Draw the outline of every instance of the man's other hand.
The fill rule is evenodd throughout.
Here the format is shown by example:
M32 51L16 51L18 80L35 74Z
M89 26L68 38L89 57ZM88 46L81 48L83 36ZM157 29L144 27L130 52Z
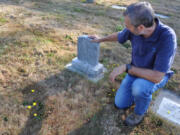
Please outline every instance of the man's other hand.
M109 78L112 83L114 83L115 78L119 75L126 71L126 65L125 64L118 67L115 68L110 74Z

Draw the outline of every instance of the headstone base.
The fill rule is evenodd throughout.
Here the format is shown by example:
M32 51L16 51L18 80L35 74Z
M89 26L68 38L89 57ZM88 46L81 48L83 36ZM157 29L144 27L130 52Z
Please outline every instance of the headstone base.
M104 72L106 72L106 68L101 64L99 63L95 66L93 66L89 64L82 61L80 61L77 57L73 59L72 62L66 65L66 68L69 69L69 70L80 74L87 78L87 79L91 81L96 82L103 78L104 76Z

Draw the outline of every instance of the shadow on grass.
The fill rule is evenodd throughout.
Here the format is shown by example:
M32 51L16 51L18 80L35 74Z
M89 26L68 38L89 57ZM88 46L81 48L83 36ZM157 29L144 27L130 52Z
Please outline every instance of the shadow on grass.
M70 87L76 87L76 86L80 80L85 79L83 78L78 75L67 70L63 70L60 74L56 74L46 79L39 82L34 82L22 89L23 97L24 95L24 100L23 105L26 106L31 105L31 107L34 101L38 104L32 108L31 108L28 119L25 125L22 129L19 135L38 135L42 129L42 124L44 120L48 117L47 109L45 105L45 103L49 96L55 95L62 92L66 90ZM102 107L102 109L87 120L80 128L68 133L68 135L104 135L102 134L109 135L118 135L123 132L124 133L129 133L134 129L128 127L124 125L122 119L121 121L121 117L124 112L123 110L118 110L114 108L113 103L114 102L112 102ZM33 92L30 90L35 90L35 92L31 93ZM35 117L34 115L36 112L37 116ZM95 85L97 84L93 84L91 85Z
M61 73L57 74L54 75L46 79L39 82L35 82L25 87L22 91L24 98L23 104L24 106L28 106L30 105L34 108L31 108L29 117L26 123L26 124L19 135L37 135L41 129L43 120L44 119L48 116L45 116L45 111L46 109L45 102L48 97L49 96L56 95L54 94L60 93L64 90L67 90L67 88L69 85L69 83L72 87L78 82L76 81L80 81L80 76L76 75L73 73L66 70L63 70ZM36 101L37 105L33 107L32 103ZM35 117L34 115L36 112L37 116ZM34 92L31 91L34 90Z
M126 134L130 134L134 128L135 127L129 127L125 125L121 118L121 117L124 113L124 111L122 110L118 110L112 105L114 104L106 104L108 105L104 106L102 110L97 113L92 117L81 127L67 134L70 135L117 135Z

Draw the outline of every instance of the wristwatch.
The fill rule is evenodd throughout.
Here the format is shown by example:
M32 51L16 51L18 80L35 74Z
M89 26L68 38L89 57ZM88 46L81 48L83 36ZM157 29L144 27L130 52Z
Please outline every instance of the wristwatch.
M132 65L130 64L126 64L126 71L124 72L128 73L128 72L132 67Z

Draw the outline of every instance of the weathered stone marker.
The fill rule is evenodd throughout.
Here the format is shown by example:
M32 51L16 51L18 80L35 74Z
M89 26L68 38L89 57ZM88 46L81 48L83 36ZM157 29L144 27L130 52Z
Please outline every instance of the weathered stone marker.
M163 100L162 100L158 110L157 109L157 113L163 117L164 117L171 121L180 125L180 104L179 104L168 98L164 97Z
M66 68L74 72L76 72L86 77L90 80L94 82L96 82L101 79L102 79L106 70L103 65L99 63L100 47L99 43L91 42L92 39L88 38L87 34L82 36L78 37L78 47L77 52L78 50L78 56L72 60L72 62L70 64L66 65Z
M166 119L174 124L178 126L180 126L180 97L171 91L167 90L163 90L165 89L161 90L160 89L158 96L157 95L155 102L154 100L154 104L151 107L152 111L156 113L157 115Z

